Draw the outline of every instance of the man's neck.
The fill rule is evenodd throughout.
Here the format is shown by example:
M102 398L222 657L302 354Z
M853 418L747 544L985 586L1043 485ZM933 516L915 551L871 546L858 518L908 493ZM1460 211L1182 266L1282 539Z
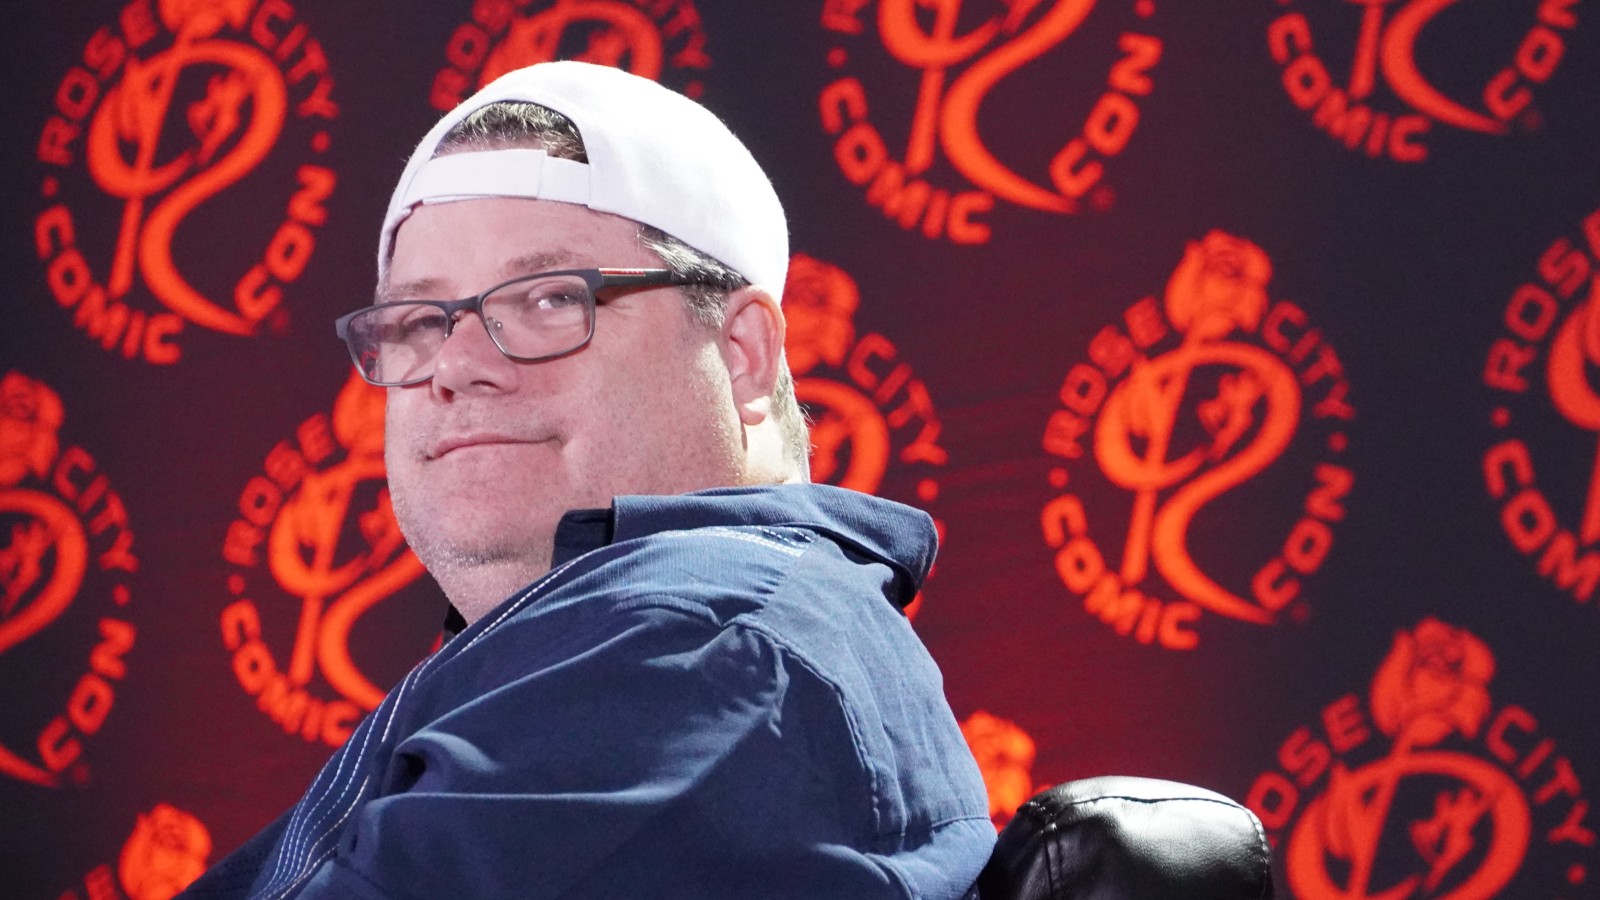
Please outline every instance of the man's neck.
M611 507L568 511L558 522L551 538L530 541L529 555L491 560L452 560L430 569L452 603L469 624L500 605L508 598L548 572L553 567L611 542L613 530L613 513Z
M455 564L435 567L431 573L452 604L460 613L469 625L497 607L512 595L546 573L551 566L547 547L538 557L492 562Z

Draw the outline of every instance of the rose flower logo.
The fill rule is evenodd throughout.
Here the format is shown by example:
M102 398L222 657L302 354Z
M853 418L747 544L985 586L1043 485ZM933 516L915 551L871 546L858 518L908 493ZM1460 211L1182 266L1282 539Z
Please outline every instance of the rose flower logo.
M57 395L46 386L16 372L8 372L0 382L0 487L14 487L30 472L41 478L45 477L58 452L57 432L64 419L63 405Z
M1436 744L1456 732L1468 737L1476 735L1491 707L1488 686L1494 671L1494 659L1489 649L1479 638L1430 617L1421 622L1413 633L1399 632L1390 653L1375 674L1370 701L1375 721L1383 732L1394 738L1397 746L1421 747Z

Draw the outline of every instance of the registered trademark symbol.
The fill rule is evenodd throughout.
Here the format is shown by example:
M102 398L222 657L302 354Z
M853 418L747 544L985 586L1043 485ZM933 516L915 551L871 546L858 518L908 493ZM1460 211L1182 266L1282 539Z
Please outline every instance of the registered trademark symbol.
M228 590L235 596L241 596L245 587L244 577L236 573L229 576L227 583Z
M828 65L833 68L841 68L847 63L848 55L843 47L834 47L828 52L826 60Z
M54 176L48 176L43 180L42 189L43 196L47 198L52 198L59 192L59 180Z
M1310 605L1303 601L1297 601L1289 607L1289 618L1296 623L1301 624L1307 622L1310 618L1311 614Z
M1115 191L1111 187L1102 185L1089 193L1090 204L1095 210L1103 212L1110 209L1114 204L1116 197Z
M1065 488L1068 482L1068 472L1063 468L1058 467L1052 469L1049 473L1048 477L1050 485L1054 488L1059 489Z
M939 494L939 487L937 482L930 478L924 478L918 484L916 490L920 500L931 503L936 500Z
M114 587L112 591L112 598L115 604L119 606L125 606L128 602L130 598L130 592L126 585L119 584Z
M291 317L287 310L279 307L270 314L267 321L271 330L278 335L285 335L289 332Z
M1328 439L1328 446L1331 452L1336 453L1341 453L1347 448L1348 442L1347 436L1342 432L1337 432L1330 435Z
M704 86L702 82L697 80L688 83L685 87L684 94L690 98L698 100L704 94Z
M1536 131L1542 129L1544 123L1544 119L1541 113L1533 109L1528 109L1521 114L1518 118L1519 125L1524 129L1530 131Z
M1510 422L1510 411L1505 407L1498 407L1491 412L1491 423L1498 428L1505 428Z
M319 131L312 137L310 145L313 151L320 153L324 152L328 149L330 142L330 137L327 131Z
M68 768L67 773L69 779L76 787L84 787L90 782L90 770L86 763L79 762Z

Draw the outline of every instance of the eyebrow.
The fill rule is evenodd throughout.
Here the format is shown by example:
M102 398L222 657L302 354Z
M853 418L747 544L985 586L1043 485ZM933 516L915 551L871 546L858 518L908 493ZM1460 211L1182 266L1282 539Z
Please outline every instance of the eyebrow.
M548 270L573 267L573 256L565 251L546 251L520 255L507 260L499 268L497 282ZM445 291L449 280L441 277L424 277L393 284L381 284L375 291L374 302L378 304L409 299L438 299Z

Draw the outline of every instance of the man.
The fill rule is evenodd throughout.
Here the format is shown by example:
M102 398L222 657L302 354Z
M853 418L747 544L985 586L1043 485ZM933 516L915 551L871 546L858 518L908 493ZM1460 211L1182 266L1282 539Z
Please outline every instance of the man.
M782 356L784 325L778 299L789 257L783 212L762 170L721 122L700 106L652 82L609 68L562 61L508 73L449 114L423 139L394 193L380 242L378 304L343 317L339 326L364 377L388 388L386 459L394 504L404 535L459 611L460 631L402 681L329 762L297 806L192 886L192 896L467 897L963 897L994 842L982 783L941 692L938 672L901 614L931 564L935 537L928 517L901 505L806 482L806 435Z

